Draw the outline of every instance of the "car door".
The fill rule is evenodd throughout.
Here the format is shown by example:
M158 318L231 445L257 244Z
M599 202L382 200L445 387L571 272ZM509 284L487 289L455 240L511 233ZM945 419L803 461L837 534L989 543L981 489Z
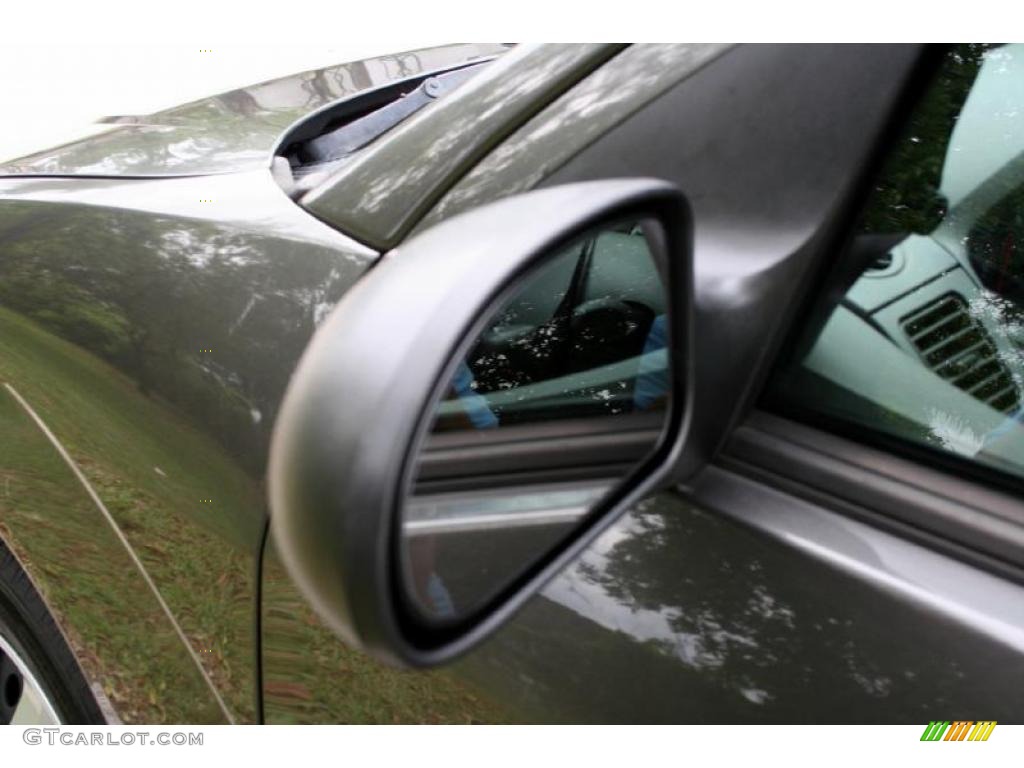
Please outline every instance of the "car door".
M961 48L923 53L916 47L752 46L723 55L583 147L551 163L550 126L573 116L573 101L557 102L513 135L442 198L420 228L500 194L588 179L650 175L676 182L688 196L694 210L696 293L693 422L673 480L626 512L499 631L437 678L423 678L465 702L465 718L609 722L908 722L958 718L1014 720L1023 702L1018 674L1024 644L1020 566L1022 508L1014 459L1013 331L1011 306L1015 250L1005 253L1015 154L1008 139L1000 163L987 155L980 183L952 180L982 211L971 215L927 175L945 171L951 126L971 126L969 102L1019 59L1014 49ZM956 375L981 377L962 387L935 370L950 361L932 354L948 336L987 351ZM909 282L866 310L878 272ZM1006 134L1015 135L1013 89L995 102ZM873 316L923 288L911 307L888 318ZM949 251L965 231L970 244L959 257ZM984 289L1002 298L972 311ZM980 151L960 142L956 155Z

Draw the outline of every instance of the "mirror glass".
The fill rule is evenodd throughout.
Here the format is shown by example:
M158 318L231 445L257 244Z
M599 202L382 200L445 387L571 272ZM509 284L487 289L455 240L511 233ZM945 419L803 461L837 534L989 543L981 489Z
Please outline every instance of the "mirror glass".
M650 245L662 236L655 221L635 221L602 228L545 257L498 300L454 362L435 406L430 409L428 430L416 453L411 483L403 505L399 540L406 592L414 611L427 623L442 624L465 618L578 530L602 499L652 452L665 425L670 386L667 304L662 271Z

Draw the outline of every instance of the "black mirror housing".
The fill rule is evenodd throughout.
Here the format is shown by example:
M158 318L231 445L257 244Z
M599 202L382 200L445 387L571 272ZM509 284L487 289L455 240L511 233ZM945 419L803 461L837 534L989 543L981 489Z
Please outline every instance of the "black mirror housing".
M273 533L284 563L313 606L342 638L386 662L406 666L427 666L443 662L472 647L505 620L633 501L656 486L679 444L687 421L692 299L692 233L688 204L676 187L657 180L627 179L565 185L518 195L448 220L386 254L346 295L315 334L290 383L273 432L268 481ZM654 220L660 233L653 239L666 285L669 307L673 394L661 445L631 476L602 502L600 510L569 541L533 566L485 607L457 625L431 631L414 623L405 609L398 566L398 511L432 404L455 355L489 309L514 282L549 253L602 224L632 219Z

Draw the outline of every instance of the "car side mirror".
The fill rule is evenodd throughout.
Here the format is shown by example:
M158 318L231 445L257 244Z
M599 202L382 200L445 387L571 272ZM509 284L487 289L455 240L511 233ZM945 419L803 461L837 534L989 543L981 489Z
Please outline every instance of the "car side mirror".
M661 481L680 436L686 415L691 297L691 233L689 209L680 191L661 181L631 179L573 184L523 194L480 208L436 226L384 256L345 296L314 336L290 383L274 428L268 480L273 534L287 568L314 607L345 640L390 663L419 667L438 664L466 650L496 628L628 506Z

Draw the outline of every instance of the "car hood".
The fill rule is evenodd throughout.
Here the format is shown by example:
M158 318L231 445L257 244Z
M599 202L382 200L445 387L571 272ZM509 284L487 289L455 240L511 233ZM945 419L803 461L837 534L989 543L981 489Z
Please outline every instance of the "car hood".
M308 71L227 92L148 115L104 118L114 128L101 134L0 164L0 175L130 177L190 176L237 172L270 166L270 152L285 129L297 120L331 102L398 80L505 51L505 46L490 44L458 44L389 55Z

